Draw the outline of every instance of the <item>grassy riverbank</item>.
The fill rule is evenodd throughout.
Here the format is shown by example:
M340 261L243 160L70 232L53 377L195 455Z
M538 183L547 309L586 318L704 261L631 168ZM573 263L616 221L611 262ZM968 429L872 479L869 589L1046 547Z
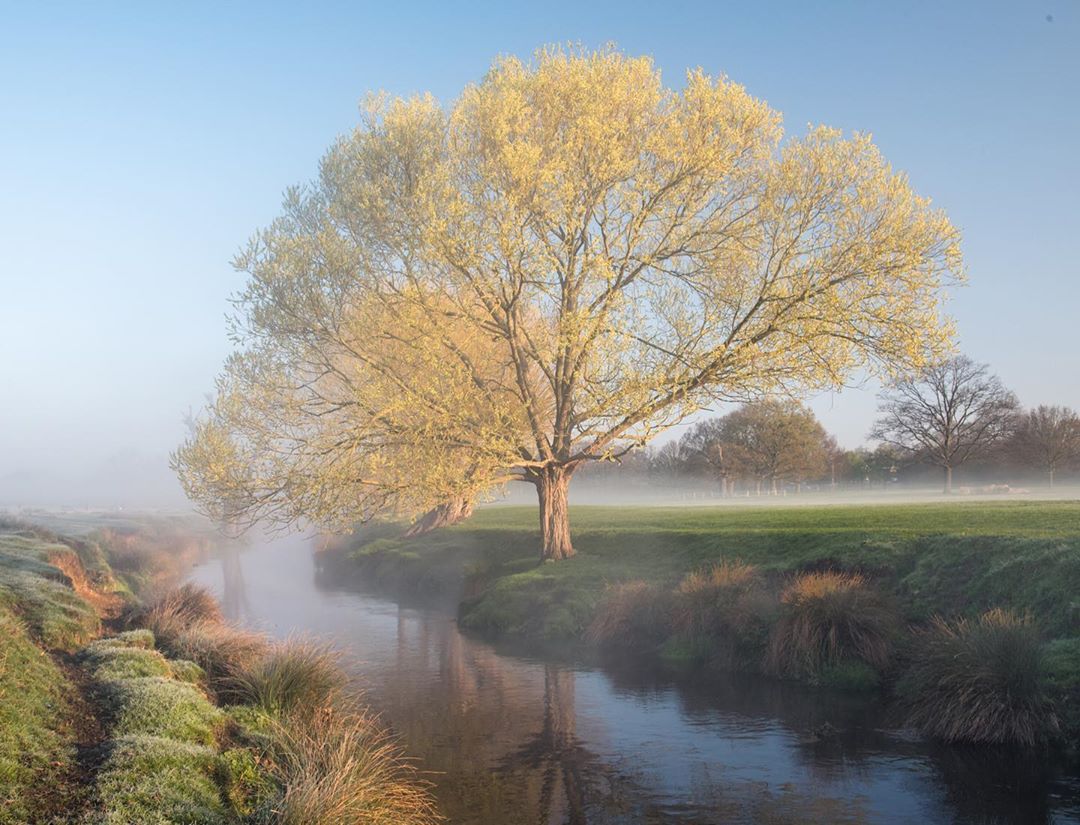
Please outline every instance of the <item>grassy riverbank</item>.
M1080 502L954 502L912 505L678 508L576 507L571 514L577 556L563 562L538 564L534 509L500 506L484 509L462 525L414 539L397 538L390 527L371 529L327 552L322 563L337 576L351 569L369 586L458 597L461 626L487 636L523 639L551 647L603 642L605 620L618 641L691 662L714 658L717 648L731 649L733 642L716 635L746 633L741 664L768 670L780 627L811 631L796 622L795 604L827 612L872 602L888 613L873 629L889 652L888 657L862 656L874 665L873 679L846 665L838 670L839 682L874 685L894 678L915 645L907 628L928 626L934 617L972 620L958 632L978 635L984 613L1000 608L1008 614L1003 621L988 620L994 645L1042 644L1046 654L1037 657L1058 697L1057 713L1068 722L1075 718L1080 647ZM702 627L702 616L684 616L704 599L724 628L702 638L685 629ZM710 570L736 560L752 568L743 584L730 582L730 570L709 585ZM736 629L722 614L725 599L753 614ZM856 577L851 583L832 579L801 582L810 599L800 596L798 577L822 572ZM836 630L858 636L868 630L854 625ZM951 625L938 628L945 636L957 630ZM781 671L774 649L771 663ZM694 574L709 573L695 583ZM869 614L857 606L852 614Z
M71 538L16 523L0 522L0 825L35 822L119 825L126 823L209 825L329 822L425 825L438 819L426 788L381 728L345 690L345 678L330 650L303 641L275 645L264 637L227 625L210 595L193 588L168 589L200 540L171 525L128 525Z
M993 606L1030 610L1049 637L1067 635L1080 628L1080 502L966 503L827 507L575 507L571 515L577 556L563 562L537 565L535 510L524 507L493 507L480 510L467 523L414 539L393 538L387 528L364 532L335 552L359 564L381 585L427 591L463 592L462 624L491 635L521 636L554 643L579 639L590 624L607 585L639 579L660 586L676 586L687 573L724 560L742 560L774 575L829 566L865 572L902 597L907 615L914 620L939 613L974 615Z

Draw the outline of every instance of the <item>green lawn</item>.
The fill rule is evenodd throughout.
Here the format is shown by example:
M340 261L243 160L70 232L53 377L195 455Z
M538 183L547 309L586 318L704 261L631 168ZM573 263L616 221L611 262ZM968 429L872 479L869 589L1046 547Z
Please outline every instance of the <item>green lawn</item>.
M467 523L413 540L394 538L388 528L360 532L347 554L360 561L366 577L391 586L463 592L462 624L490 635L520 636L553 643L578 639L590 621L607 583L634 578L672 587L688 572L724 558L748 560L778 578L794 570L825 566L862 571L899 596L908 616L915 621L935 613L972 614L996 605L1031 612L1048 638L1075 635L1080 607L1080 501L1008 502L964 502L902 505L654 507L573 507L571 518L576 557L563 561L539 565L536 510L526 507L483 507Z

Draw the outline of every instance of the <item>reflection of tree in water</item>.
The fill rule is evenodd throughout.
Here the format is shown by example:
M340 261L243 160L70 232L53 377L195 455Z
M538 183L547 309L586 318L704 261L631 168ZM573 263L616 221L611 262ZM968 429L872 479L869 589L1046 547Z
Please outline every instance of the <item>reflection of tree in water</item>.
M538 825L598 825L602 823L666 821L629 777L624 776L583 746L577 734L577 715L575 690L576 672L550 663L544 665L544 695L542 724L524 743L502 760L499 770L501 774L521 776L532 814L530 820Z
M544 710L542 727L504 761L504 766L516 771L524 769L532 774L531 779L539 780L538 804L536 822L541 825L585 825L585 791L582 777L584 765L590 758L578 740L576 734L575 673L548 663L544 668Z
M221 551L221 560L223 575L223 586L222 609L226 618L232 621L244 621L251 618L251 611L246 584L244 579L241 558L241 546L236 542L227 542Z

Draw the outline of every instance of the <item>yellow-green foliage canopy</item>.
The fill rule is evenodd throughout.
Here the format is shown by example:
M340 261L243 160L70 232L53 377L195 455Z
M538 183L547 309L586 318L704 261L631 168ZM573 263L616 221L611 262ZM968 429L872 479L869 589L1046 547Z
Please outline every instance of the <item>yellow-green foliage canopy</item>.
M236 498L238 508L272 502L282 518L344 519L388 509L411 513L442 497L516 477L535 481L544 467L571 470L582 461L613 458L715 399L744 400L779 391L797 393L835 385L857 369L892 373L920 368L948 351L951 328L941 315L942 285L961 276L958 232L887 163L868 137L821 127L782 141L781 116L733 82L690 71L681 90L666 89L652 61L607 50L548 49L529 62L504 57L447 109L430 97L371 100L361 127L332 146L313 185L288 193L283 217L257 236L237 263L251 277L237 300L236 335L242 351L227 364L216 407L176 458L182 477L196 500Z

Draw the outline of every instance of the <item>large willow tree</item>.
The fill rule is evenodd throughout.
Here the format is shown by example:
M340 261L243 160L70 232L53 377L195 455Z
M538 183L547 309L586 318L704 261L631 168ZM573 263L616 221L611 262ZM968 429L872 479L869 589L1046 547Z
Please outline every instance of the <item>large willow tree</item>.
M746 400L777 392L796 394L836 385L857 370L892 374L921 368L949 350L950 328L941 315L942 286L962 274L956 229L885 162L869 138L822 127L783 141L780 115L732 82L691 71L680 91L665 88L652 61L618 53L549 49L529 63L505 57L446 109L430 97L373 101L359 129L332 146L313 185L288 195L284 216L257 237L238 263L250 278L238 300L239 365L254 362L256 392L227 393L236 414L223 416L221 445L197 457L197 437L177 454L181 476L195 480L210 465L221 479L233 473L251 488L244 497L289 518L424 507L433 500L511 480L531 483L538 489L543 559L572 555L567 503L569 478L583 462L611 460L715 400ZM248 420L256 437L228 420Z

